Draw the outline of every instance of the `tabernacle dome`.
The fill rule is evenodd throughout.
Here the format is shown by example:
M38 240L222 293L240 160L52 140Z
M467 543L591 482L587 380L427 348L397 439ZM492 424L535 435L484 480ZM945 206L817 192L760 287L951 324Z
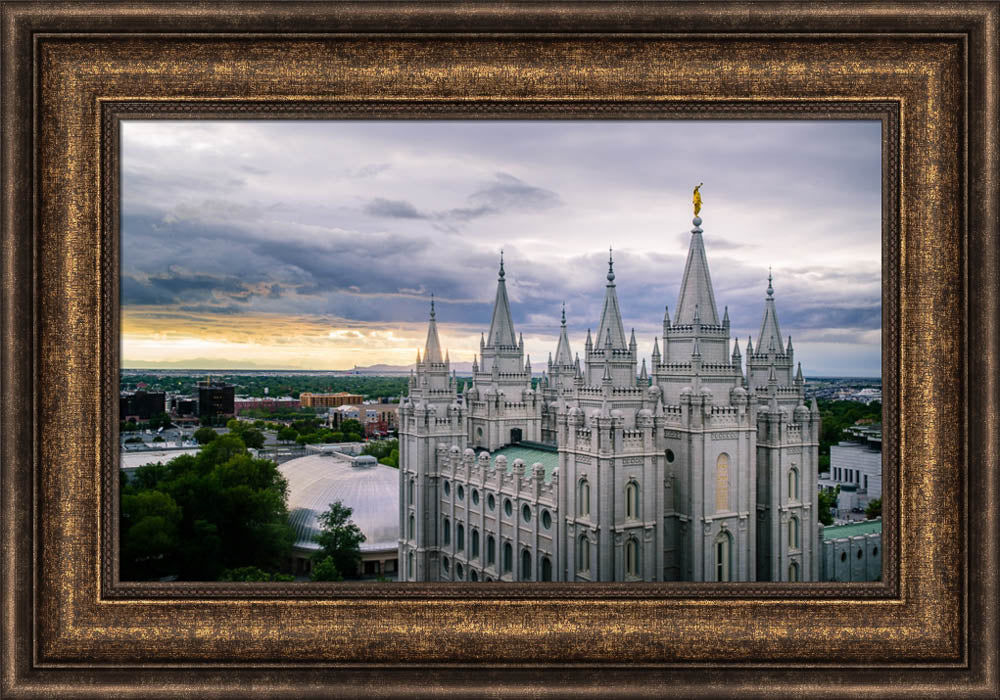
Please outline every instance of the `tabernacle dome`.
M337 501L352 509L351 519L364 533L366 540L360 546L362 558L361 575L396 577L399 523L399 473L397 469L380 464L373 456L364 455L357 457L329 452L304 456L281 464L279 470L288 482L288 500L289 522L296 532L296 541L293 547L293 569L298 576L308 574L311 568L311 557L320 548L313 538L321 531L318 517Z

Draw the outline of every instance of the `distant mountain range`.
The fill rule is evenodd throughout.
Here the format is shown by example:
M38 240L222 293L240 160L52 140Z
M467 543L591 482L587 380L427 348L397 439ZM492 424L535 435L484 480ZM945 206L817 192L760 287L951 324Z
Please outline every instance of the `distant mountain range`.
M351 370L333 370L337 373L348 374L379 375L384 375L407 374L417 366L413 364L401 366L384 364L376 364L368 366L356 366ZM468 362L451 362L451 368L458 374L467 375L471 375L472 369L472 363Z

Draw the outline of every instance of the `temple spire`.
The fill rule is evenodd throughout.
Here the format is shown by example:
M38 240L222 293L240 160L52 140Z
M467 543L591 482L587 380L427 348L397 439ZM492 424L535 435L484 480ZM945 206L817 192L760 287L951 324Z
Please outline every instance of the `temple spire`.
M700 225L702 220L696 216L693 221L694 225L690 242L688 255L682 280L674 324L694 324L696 314L704 325L718 326L719 320Z
M757 349L761 352L764 348L771 349L773 345L776 352L780 352L783 345L781 332L778 322L774 297L773 277L769 268L767 295L765 302L765 307L759 335Z
M565 310L565 302L562 309L562 317L559 338L554 361L556 365L561 366L573 365L573 358L568 340Z
M424 361L428 363L442 363L442 356L439 338L436 323L436 316L433 296L432 294L428 330L424 354Z
M513 346L517 344L517 338L514 328L505 282L505 275L503 257L503 252L501 251L500 265L498 275L497 289L490 328L486 344L491 347L504 346Z
M609 248L609 269L607 276L606 295L599 328L597 333L598 343L610 337L610 346L615 349L627 349L627 342L625 338L623 325L615 285L615 275L613 269L613 258Z

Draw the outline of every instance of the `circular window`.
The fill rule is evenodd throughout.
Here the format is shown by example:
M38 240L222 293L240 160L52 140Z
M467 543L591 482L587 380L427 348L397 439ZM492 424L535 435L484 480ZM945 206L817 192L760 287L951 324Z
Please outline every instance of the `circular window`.
M872 555L874 556L878 554L878 547L874 547L872 551Z
M504 504L504 511L507 516L510 516L512 513L512 503L509 499L505 499Z
M549 510L543 510L541 518L544 529L549 529L551 526L551 516Z
M847 553L842 551L840 559L842 562L846 561L847 555Z
M495 497L491 494L489 494L487 498L487 503L488 507L491 511L495 509Z
M450 484L448 481L444 481L443 488L445 496L450 495Z
M464 578L464 571L463 567L461 563L456 563L456 576L459 580Z
M456 488L456 493L459 500L463 500L464 498L464 488L462 485L458 485L457 490Z
M443 570L447 573L449 570L449 561L447 557L443 557L442 560L442 566Z
M480 499L478 490L474 489L473 489L471 494L471 498L474 505L478 505Z
M529 506L525 504L522 509L522 517L525 522L530 522L531 518L531 510Z
M857 552L857 559L862 559L863 555L863 551L859 549Z
M666 451L666 456L667 462L671 463L674 462L675 456L672 450L668 449Z

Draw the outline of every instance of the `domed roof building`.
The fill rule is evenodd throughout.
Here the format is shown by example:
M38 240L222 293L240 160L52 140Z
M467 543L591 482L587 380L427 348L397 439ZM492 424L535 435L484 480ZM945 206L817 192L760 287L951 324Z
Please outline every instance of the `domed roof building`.
M279 470L288 482L288 500L289 522L297 533L293 548L293 569L298 574L307 574L311 567L311 556L320 549L314 538L322 531L318 519L336 500L352 510L351 520L360 528L366 539L360 546L362 562L360 573L367 576L390 575L395 577L399 531L399 473L397 469L380 464L372 456L364 455L356 457L334 452L307 455L281 464Z

